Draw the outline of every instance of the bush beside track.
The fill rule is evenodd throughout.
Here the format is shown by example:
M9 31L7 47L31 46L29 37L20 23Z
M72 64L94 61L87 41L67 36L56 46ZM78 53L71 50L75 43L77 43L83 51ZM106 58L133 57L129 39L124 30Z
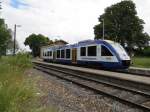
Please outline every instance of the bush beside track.
M40 95L37 94L39 91L37 87L36 86L36 81L33 81L33 79L26 76L25 71L30 68L32 67L31 58L29 55L25 54L19 54L15 56L1 57L0 62L0 112L44 112L50 112L50 110L46 110L41 107L39 101Z

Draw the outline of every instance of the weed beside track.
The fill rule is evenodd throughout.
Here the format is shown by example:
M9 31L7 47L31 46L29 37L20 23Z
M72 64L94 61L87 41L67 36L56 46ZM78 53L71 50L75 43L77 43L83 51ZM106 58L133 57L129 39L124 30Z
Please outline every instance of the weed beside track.
M36 93L39 93L39 89L36 86L36 81L35 81L31 78L27 77L27 74L25 74L25 71L28 69L32 68L31 58L29 55L22 53L24 54L19 54L15 56L11 56L1 57L0 62L0 112L40 112L47 111L41 106L40 105L40 101L39 103L40 95ZM48 111L50 112L50 110Z

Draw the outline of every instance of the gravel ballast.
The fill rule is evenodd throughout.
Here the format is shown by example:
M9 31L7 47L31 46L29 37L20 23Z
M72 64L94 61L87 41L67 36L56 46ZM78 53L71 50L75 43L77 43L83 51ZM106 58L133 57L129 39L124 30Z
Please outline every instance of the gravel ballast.
M78 86L69 82L62 80L47 74L35 69L31 69L27 71L28 76L33 77L38 77L37 86L37 87L42 91L36 94L42 94L41 101L41 105L46 107L53 106L59 112L142 112L142 111L130 107L113 100L102 95L98 95L89 90L86 89Z

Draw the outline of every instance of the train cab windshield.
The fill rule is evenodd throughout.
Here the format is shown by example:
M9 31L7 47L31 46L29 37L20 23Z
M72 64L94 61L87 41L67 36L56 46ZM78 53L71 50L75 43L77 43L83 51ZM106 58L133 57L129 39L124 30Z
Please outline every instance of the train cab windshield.
M118 43L111 43L111 44L115 50L116 50L120 57L121 58L126 60L130 60L130 59L127 53L123 47Z

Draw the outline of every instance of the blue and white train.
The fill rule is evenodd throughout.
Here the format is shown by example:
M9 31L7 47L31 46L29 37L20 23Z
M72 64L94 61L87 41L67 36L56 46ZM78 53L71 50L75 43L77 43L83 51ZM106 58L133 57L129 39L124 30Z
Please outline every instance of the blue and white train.
M71 45L67 45L57 46L59 45L51 46L46 46L41 48L41 58L44 60L59 63L70 64L89 65L94 65L99 66L103 68L110 69L125 69L129 67L130 63L130 58L125 50L120 44L113 41L107 40L84 40L86 41L81 41L76 44Z

